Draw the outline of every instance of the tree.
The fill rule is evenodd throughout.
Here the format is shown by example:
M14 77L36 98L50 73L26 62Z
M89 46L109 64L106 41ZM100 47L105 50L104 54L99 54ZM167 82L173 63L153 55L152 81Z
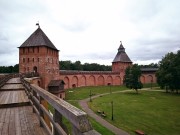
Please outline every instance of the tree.
M138 93L138 89L141 89L142 87L142 83L140 81L140 77L142 73L141 72L140 67L136 64L135 64L131 67L126 68L125 73L125 75L124 82L127 88L130 88L136 90L137 94Z
M14 73L18 73L19 71L19 64L15 64L17 65L14 65L13 70Z
M0 66L0 73L18 73L19 71L19 64L17 64L13 66Z
M79 61L74 62L68 61L60 61L59 64L61 70L76 70L91 71L111 71L111 66L102 65L95 63L88 64L90 63L81 64L81 62Z
M176 90L177 94L180 87L180 63L179 65L180 61L180 49L177 53L177 54L172 53L172 52L165 55L159 63L160 66L157 72L156 71L157 82L160 86L162 88L166 88L166 91L167 93L169 88L172 91Z
M60 61L59 64L60 69L63 70L70 70L71 68L71 63L73 62L69 61Z
M148 65L139 65L140 68L158 68L160 66L156 63L152 63Z

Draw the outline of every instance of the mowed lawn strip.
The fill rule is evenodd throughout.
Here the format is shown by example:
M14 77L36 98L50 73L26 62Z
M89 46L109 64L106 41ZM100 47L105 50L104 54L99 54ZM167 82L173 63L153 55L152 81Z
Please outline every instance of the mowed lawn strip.
M180 134L180 94L174 94L162 92L152 91L138 91L141 93L137 94L134 91L130 92L112 94L93 99L93 102L88 102L89 106L96 114L97 110L105 111L104 112L107 116L105 119L114 125L134 135L134 131L138 129L143 131L147 134L157 134L170 135L168 134L175 135ZM113 101L114 120L112 122L111 118L112 114L112 109L111 101Z
M104 93L108 93L118 91L129 89L124 86L99 86L97 87L85 87L70 89L66 91L66 100L80 100L84 99L89 98L90 93L90 91L92 96Z

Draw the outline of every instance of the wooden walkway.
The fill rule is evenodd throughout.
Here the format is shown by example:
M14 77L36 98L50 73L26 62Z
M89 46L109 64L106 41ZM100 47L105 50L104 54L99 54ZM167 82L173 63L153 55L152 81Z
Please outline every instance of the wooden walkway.
M37 116L34 112L33 114L32 108L30 105L29 100L25 93L23 85L21 83L19 78L12 78L14 79L10 79L0 90L0 135L46 135L46 133L43 128L42 129L39 125L39 121Z

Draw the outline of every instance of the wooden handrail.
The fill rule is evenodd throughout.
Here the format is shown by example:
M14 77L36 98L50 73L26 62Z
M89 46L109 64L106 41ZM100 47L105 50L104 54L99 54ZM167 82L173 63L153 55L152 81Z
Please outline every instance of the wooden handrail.
M9 79L13 78L16 74L9 74L5 75L5 76L0 78L0 88L5 85L5 84Z
M90 135L100 135L97 131L93 130L91 125L88 119L88 117L86 113L72 105L65 101L52 94L36 85L32 84L31 84L21 77L21 81L25 88L27 94L34 109L33 109L38 115L40 121L40 125L44 127L47 131L48 134L52 134L51 130L48 127L45 121L43 116L45 115L50 119L48 120L52 123L54 130L54 135L65 135L67 134L61 126L63 125L62 120L62 116L69 120L73 127L72 132L73 135L85 135L83 134ZM44 100L48 102L54 109L54 113L52 117L49 112L42 104L42 100Z

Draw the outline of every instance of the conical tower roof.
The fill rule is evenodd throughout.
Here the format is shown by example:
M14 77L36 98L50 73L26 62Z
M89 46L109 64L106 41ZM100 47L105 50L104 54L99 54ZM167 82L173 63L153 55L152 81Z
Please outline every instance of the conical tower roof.
M120 40L120 45L118 49L118 52L115 57L113 61L114 62L125 62L132 63L132 62L128 56L125 51L125 48L123 46L121 41Z
M30 36L19 48L27 47L31 47L44 46L48 47L55 50L58 50L53 44L42 30L39 26L38 28L35 32L30 35Z

